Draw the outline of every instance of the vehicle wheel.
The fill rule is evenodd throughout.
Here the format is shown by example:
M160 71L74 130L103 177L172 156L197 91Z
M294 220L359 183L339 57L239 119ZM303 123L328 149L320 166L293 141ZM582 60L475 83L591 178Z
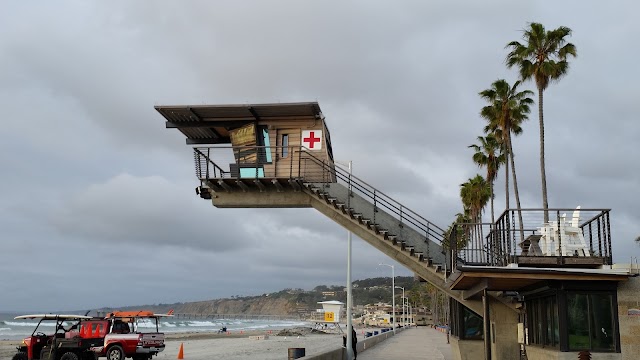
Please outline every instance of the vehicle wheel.
M125 358L123 348L117 345L114 345L107 350L106 356L108 360L123 360Z
M79 359L78 355L73 352L69 351L69 352L64 353L60 359L61 360L79 360Z
M28 360L28 356L27 353L23 352L17 352L12 358L12 360Z
M49 347L45 347L41 350L40 355L40 360L53 360L53 356L52 349Z

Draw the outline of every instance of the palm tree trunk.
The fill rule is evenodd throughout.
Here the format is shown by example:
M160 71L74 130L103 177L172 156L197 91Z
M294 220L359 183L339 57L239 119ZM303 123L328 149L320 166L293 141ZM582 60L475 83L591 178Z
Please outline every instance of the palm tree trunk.
M547 187L546 182L545 159L544 129L543 108L543 89L540 87L538 87L538 97L539 99L538 104L539 116L540 138L540 167L541 175L542 191L542 195L544 214L544 223L547 224L549 220L548 208Z
M495 223L494 210L494 203L493 199L494 195L493 188L493 181L491 181L490 184L490 196L491 214L491 223L493 224Z
M505 194L506 204L505 211L509 209L510 208L509 193L509 163L508 158L509 154L509 150L508 149L506 150L507 154L507 161L505 161Z
M516 174L514 157L512 147L510 133L508 139L509 152L511 163L511 168L513 177L513 181L514 191L516 202L516 207L518 212L520 235L520 241L524 241L524 235L523 222L519 194L517 183L517 179ZM513 249L515 255L516 248Z

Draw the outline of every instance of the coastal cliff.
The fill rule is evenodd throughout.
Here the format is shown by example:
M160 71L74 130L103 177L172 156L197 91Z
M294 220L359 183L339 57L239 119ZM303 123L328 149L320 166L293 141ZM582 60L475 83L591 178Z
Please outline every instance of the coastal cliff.
M165 313L172 309L176 314L217 314L224 315L229 314L299 316L308 315L320 307L317 302L331 300L346 302L346 294L344 286L333 286L319 285L312 290L292 289L285 289L278 292L253 296L233 296L229 298L190 302L166 304L106 307L94 310L101 312L107 312L115 310L130 310L145 309L160 313ZM390 278L374 278L353 281L353 291L354 305L362 305L380 302L389 301L391 297ZM407 297L412 297L411 301L417 305L426 305L427 299L425 284L417 281L412 277L405 277L397 276L396 285L407 288Z

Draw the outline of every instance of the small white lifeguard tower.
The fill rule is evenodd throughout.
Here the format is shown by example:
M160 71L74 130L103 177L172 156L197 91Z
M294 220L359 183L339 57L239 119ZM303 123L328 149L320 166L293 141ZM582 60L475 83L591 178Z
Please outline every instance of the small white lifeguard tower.
M340 320L340 315L345 304L339 301L333 300L331 301L326 301L318 302L318 304L321 304L323 308L321 309L324 315L323 320L316 320L315 323L316 323L315 328L319 330L329 330L327 331L336 330L342 334L342 330L339 324Z

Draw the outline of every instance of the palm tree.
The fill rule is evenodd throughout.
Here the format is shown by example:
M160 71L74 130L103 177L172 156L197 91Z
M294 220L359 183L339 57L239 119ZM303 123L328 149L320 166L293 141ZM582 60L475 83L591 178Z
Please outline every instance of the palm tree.
M460 194L465 212L469 212L470 221L475 225L471 227L472 237L471 241L475 241L475 250L477 251L483 249L482 242L483 237L481 221L481 217L482 211L488 202L491 194L489 184L481 175L476 175L475 177L460 185ZM472 253L471 256L475 259L479 260L478 253Z
M474 150L473 161L480 167L486 167L487 172L485 178L489 182L490 188L491 216L491 224L495 223L494 206L494 194L493 187L500 165L505 162L505 155L502 151L503 147L496 138L496 134L490 133L486 137L478 136L477 139L479 143L468 146Z
M545 31L545 27L539 23L531 23L529 28L524 30L523 36L524 44L514 41L510 42L507 46L512 51L507 55L506 62L508 69L517 65L522 80L534 79L538 92L538 102L540 137L540 165L544 214L544 221L548 223L548 204L545 167L543 97L543 93L551 81L557 81L568 73L569 65L567 60L569 56L577 57L577 49L572 43L568 43L565 38L571 34L571 28L561 26L554 30Z
M640 236L637 236L635 240L636 244L640 245Z
M472 222L467 214L459 213L456 214L456 218L453 222L447 229L445 232L445 239L450 239L451 234L455 228L455 232L456 250L458 251L465 247L468 242L468 224ZM443 245L446 250L451 246L447 240Z
M512 143L511 134L518 135L522 132L521 124L528 119L528 115L530 112L530 105L533 104L533 99L529 97L534 93L529 90L517 91L521 81L516 81L512 87L505 79L500 79L492 83L491 88L480 92L479 95L490 104L481 109L480 115L488 121L488 125L484 128L486 133L497 133L501 142L504 146L507 152L507 156L510 161L517 209L519 218L521 238L524 238L523 225L517 180Z

